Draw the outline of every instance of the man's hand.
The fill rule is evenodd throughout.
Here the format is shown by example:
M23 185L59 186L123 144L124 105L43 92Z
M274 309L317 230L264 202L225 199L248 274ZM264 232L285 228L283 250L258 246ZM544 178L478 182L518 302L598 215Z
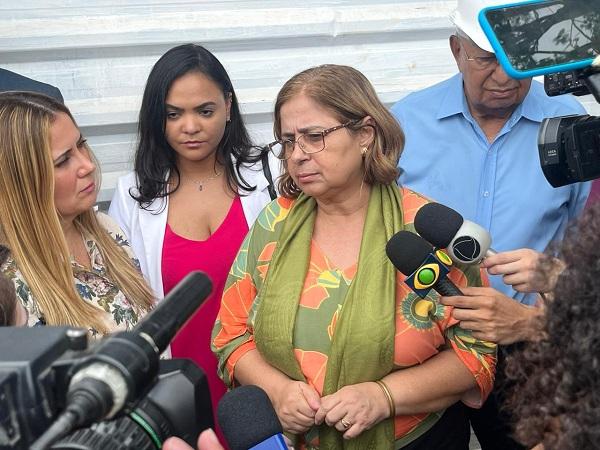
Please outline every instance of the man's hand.
M481 266L487 269L489 274L494 275L503 275L503 280L505 284L512 285L515 290L519 292L548 292L553 289L559 274L564 270L564 265L559 259L546 257L545 255L534 250L524 248L518 250L503 252L487 257L482 261Z
M541 330L538 324L537 317L542 314L542 309L523 305L492 288L486 287L466 287L461 289L465 296L442 297L441 301L443 305L455 307L452 314L455 319L460 321L460 326L465 329L472 330L474 338L493 342L498 344L505 345L520 341L537 340L540 336Z

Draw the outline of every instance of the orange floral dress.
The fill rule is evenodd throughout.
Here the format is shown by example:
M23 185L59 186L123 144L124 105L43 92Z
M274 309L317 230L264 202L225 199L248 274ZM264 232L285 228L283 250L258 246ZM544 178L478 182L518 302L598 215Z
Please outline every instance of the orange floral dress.
M396 319L394 371L420 364L438 353L442 348L451 347L472 374L478 386L462 400L475 408L480 406L492 389L496 358L496 346L473 338L470 332L461 328L451 316L452 309L439 303L439 295L432 290L424 300L413 293L404 282L405 276L397 271L396 284ZM264 209L246 238L231 269L222 300L221 307L213 332L213 349L219 359L219 374L228 386L234 386L235 364L248 351L256 348L253 332L257 308L261 297L256 295L261 289L277 240L273 239L277 227L284 221L294 201L279 197ZM311 244L309 265L296 315L293 338L295 356L308 383L322 394L329 352L337 321L347 292L357 271L357 263L347 268L334 267L313 239ZM395 417L395 434L397 441L412 441L425 432L441 417L442 412ZM475 268L465 266L463 272L454 266L448 277L458 286L476 286L487 285L486 273ZM404 222L411 225L417 210L428 202L425 198L407 189L401 189ZM309 442L309 447L318 448L318 442Z

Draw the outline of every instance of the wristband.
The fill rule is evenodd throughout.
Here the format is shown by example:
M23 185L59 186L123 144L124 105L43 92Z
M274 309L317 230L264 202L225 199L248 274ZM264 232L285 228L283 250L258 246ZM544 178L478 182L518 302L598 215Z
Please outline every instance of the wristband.
M394 418L396 414L395 409L395 404L393 398L389 389L387 385L381 380L376 380L375 383L377 383L384 393L388 402L389 410L391 419L392 418Z

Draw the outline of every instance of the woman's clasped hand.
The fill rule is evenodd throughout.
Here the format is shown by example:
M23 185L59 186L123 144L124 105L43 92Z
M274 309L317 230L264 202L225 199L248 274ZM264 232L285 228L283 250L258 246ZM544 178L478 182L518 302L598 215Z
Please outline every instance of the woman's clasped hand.
M335 393L321 398L316 390L308 384L300 381L290 381L282 386L273 402L275 409L284 429L295 434L306 433L312 426L324 424L344 433L344 438L350 439L357 436L363 431L370 428L375 424L389 417L389 410L387 400L379 386L373 382L367 382L343 387Z

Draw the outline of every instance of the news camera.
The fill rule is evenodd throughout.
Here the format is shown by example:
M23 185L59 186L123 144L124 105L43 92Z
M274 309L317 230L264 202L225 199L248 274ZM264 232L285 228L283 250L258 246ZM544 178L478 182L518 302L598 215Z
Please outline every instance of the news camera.
M114 334L101 341L98 345L89 347L87 330L65 327L0 327L0 449L73 449L148 450L161 449L163 440L176 435L194 446L200 431L214 426L207 380L202 370L189 360L160 360L160 356L176 333L210 293L212 283L204 273L194 272L186 277L166 298L131 331Z
M480 12L479 21L491 44L501 65L508 75L516 79L544 75L545 92L550 96L570 93L577 96L592 94L600 104L600 29L600 0L535 0L533 1L485 8ZM554 188L577 182L586 181L600 177L600 117L588 115L571 115L543 119L538 136L538 149L543 174Z

